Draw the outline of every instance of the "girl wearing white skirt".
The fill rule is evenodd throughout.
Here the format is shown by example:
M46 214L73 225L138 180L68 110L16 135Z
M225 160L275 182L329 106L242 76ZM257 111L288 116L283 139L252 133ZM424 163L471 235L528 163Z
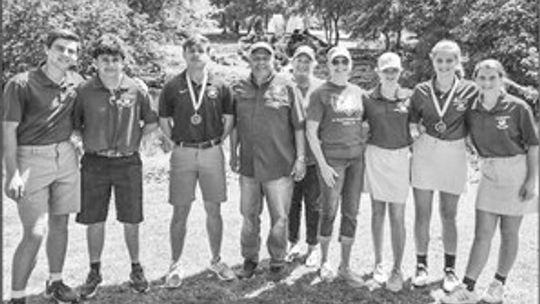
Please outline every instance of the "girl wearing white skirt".
M482 94L468 112L466 120L472 142L481 159L481 177L476 200L476 212L475 235L463 283L440 301L444 303L476 303L481 300L474 290L475 284L489 256L491 241L497 227L499 224L501 236L498 265L493 281L485 292L482 300L489 303L498 303L503 301L504 289L506 278L516 258L519 240L519 228L524 214L538 211L537 191L538 147L539 142L530 108L524 101L503 91L504 70L500 62L492 59L481 61L475 68L474 76Z
M403 286L403 278L401 267L406 236L404 220L405 203L408 197L410 173L409 146L412 142L409 130L409 99L411 91L400 87L398 81L402 70L400 57L396 54L388 52L381 55L378 60L377 72L380 79L380 84L364 98L364 116L370 127L370 133L365 154L366 163L365 174L365 189L372 197L372 218L371 223L375 257L375 266L373 272L373 280L379 284L383 284L386 280L386 288L397 293ZM382 249L385 215L387 205L389 211L392 246L394 257L394 264L388 281L382 265Z
M411 166L411 181L415 204L415 223L414 230L417 258L416 271L412 281L414 286L426 286L428 279L428 261L427 257L429 240L429 234L433 195L434 191L439 191L439 209L442 225L442 235L444 251L444 275L442 287L446 292L453 289L460 283L455 274L455 264L457 244L456 212L460 195L464 190L467 177L467 164L465 144L466 130L464 121L465 113L477 96L477 89L474 83L460 78L456 74L461 71L461 50L455 41L442 40L435 45L430 54L435 74L434 78L416 86L411 97L410 117L411 121L411 132L414 139Z

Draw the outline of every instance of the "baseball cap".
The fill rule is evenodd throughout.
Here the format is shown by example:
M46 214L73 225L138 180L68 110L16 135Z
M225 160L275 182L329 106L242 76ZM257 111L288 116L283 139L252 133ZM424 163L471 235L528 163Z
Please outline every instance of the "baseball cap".
M274 54L274 51L272 47L269 43L263 41L259 41L251 45L251 46L249 49L249 53L250 55L254 52L259 49L263 49L267 51L272 55Z
M316 59L315 53L313 49L310 47L306 45L302 45L297 48L293 56L293 59L299 56L300 55L307 55L311 60L315 61Z
M330 62L337 57L344 57L348 59L349 61L353 61L352 60L350 53L346 48L342 47L334 47L330 49L327 55L328 61Z
M401 59L396 53L390 52L386 52L381 55L378 59L378 69L382 71L386 69L393 68L399 69L402 70Z

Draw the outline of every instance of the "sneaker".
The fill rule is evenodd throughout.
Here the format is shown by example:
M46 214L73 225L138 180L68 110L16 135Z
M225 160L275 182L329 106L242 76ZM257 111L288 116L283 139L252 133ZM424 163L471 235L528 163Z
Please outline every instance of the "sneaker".
M342 279L349 285L354 288L359 288L365 285L364 281L360 275L354 272L348 267L345 268L339 267L338 272L338 277Z
M98 289L99 285L102 281L102 277L101 275L97 270L91 269L87 276L85 283L79 288L80 296L84 299L89 299L95 296L96 293Z
M235 279L236 277L235 273L232 271L226 263L219 261L210 264L209 270L215 273L217 277L221 280L226 281L230 281Z
M240 279L247 279L252 278L254 274L257 267L258 263L247 259L244 262L242 269L239 270L236 274L236 276Z
M460 282L454 271L455 270L451 268L447 268L444 270L445 274L442 283L442 287L443 291L448 293L449 292L455 289L456 287L460 285Z
M378 263L380 264L376 264L373 271L373 280L380 285L381 285L387 281L388 277L386 273L382 264L383 263Z
M47 281L46 283L45 296L46 298L55 300L58 304L78 303L80 299L78 295L75 290L64 284L62 280L51 282Z
M474 291L469 291L464 284L460 284L451 292L440 299L440 302L444 304L475 304L479 302L479 298Z
M278 266L271 266L269 267L268 280L270 281L277 282L281 281L284 277L285 273L285 267L282 265Z
M397 269L393 269L389 279L387 280L386 285L386 289L387 289L393 292L397 292L401 290L403 287L404 282L403 277L401 270Z
M166 276L165 278L165 282L163 286L165 288L172 289L180 287L182 283L184 275L182 270L179 264L175 263L170 266L170 267L169 271Z
M485 291L482 297L482 300L488 303L501 303L503 302L504 294L504 285L498 280L493 280Z
M22 298L13 298L8 301L7 304L26 304L26 298L24 297Z
M294 243L290 243L289 250L285 258L286 262L292 262L299 258L301 251L301 244L298 242Z
M130 286L134 291L139 293L143 293L149 290L149 284L144 275L144 272L142 266L138 265L137 265L133 267L132 266L132 270L129 276L130 280Z
M318 273L322 281L328 282L332 282L335 279L336 275L334 271L327 261L326 263L322 264L318 271Z
M316 267L320 262L320 251L318 246L311 246L311 244L308 248L308 251L305 258L305 265L308 267Z
M421 287L426 286L428 278L428 274L427 267L423 264L417 264L415 275L412 280L412 285L416 287Z

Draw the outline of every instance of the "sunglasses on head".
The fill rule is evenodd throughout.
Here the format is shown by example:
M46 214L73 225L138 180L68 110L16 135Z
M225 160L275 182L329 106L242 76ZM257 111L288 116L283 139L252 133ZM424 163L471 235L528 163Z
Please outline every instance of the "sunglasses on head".
M350 59L344 58L336 58L331 61L332 65L337 65L341 64L344 65L348 65L350 61L348 60Z

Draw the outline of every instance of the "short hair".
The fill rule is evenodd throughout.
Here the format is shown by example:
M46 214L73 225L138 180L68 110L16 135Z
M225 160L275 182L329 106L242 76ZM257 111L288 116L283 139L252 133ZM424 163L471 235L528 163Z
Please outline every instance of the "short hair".
M66 29L54 29L47 34L46 41L45 41L47 48L50 48L54 42L58 39L62 39L74 41L80 43L80 38L77 34L70 30Z
M494 70L498 73L501 78L506 78L506 73L504 68L500 61L490 58L491 59L487 59L483 60L476 64L473 72L473 76L475 79L481 69L490 69Z
M455 55L458 61L461 61L461 50L459 46L455 41L445 39L436 43L432 49L431 48L430 56L433 58L438 52L445 51L452 53Z
M209 42L208 38L203 35L199 34L195 34L190 36L183 42L183 49L184 51L194 46L207 46L203 49L208 52Z
M120 55L124 60L126 56L126 52L123 41L117 36L112 34L104 34L93 43L92 56L95 59L104 54L113 56Z

